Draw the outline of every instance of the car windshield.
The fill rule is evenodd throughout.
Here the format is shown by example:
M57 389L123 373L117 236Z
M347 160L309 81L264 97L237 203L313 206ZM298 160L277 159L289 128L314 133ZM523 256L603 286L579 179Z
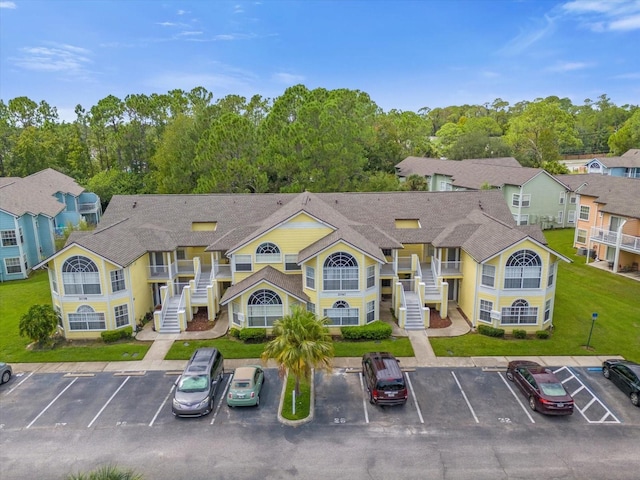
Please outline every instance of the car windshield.
M541 389L544 394L550 396L563 396L567 395L567 394L563 386L559 383L543 383L539 385Z
M250 381L246 380L241 380L239 381L235 381L233 385L233 388L236 389L246 389L250 387Z
M180 379L177 390L181 392L202 392L207 390L208 386L208 377L205 375L194 375L190 376L184 376Z

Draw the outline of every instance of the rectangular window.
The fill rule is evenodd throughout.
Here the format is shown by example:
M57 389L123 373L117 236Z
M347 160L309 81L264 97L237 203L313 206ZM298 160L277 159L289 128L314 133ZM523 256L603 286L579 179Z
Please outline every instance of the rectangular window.
M58 305L54 305L53 308L55 312L58 319L58 325L60 328L64 328L63 325L62 316L62 312L59 306Z
M575 223L576 213L574 210L572 210L568 212L568 216L567 221L569 224L573 224Z
M541 268L540 266L507 266L505 269L505 274L504 289L515 289L540 288Z
M512 206L517 207L521 207L525 208L530 206L531 195L529 194L522 195L522 196L518 194L513 194L512 197Z
M566 192L561 192L559 198L559 204L564 205L565 203L566 196Z
M479 320L488 323L492 323L491 316L491 312L493 308L493 302L485 300L480 300L480 307Z
M550 299L545 302L544 322L548 322L551 318L551 301Z
M129 323L128 311L128 307L125 303L125 305L119 305L114 308L114 312L116 323L116 328L122 327L128 325Z
M297 259L298 255L296 254L286 254L285 257L285 270L288 271L299 271L301 270L301 266L297 264Z
M69 326L70 330L106 330L106 325L104 313L86 312L88 313L69 313Z
M569 202L570 204L575 205L577 202L577 195L573 194L571 194L569 198Z
M314 314L316 313L316 306L314 303L308 302L307 305L307 311L308 311Z
M125 285L124 274L122 269L113 271L110 272L112 292L114 293L125 290Z
M186 250L181 248L176 250L176 256L177 260L186 260Z
M392 250L390 249L382 249L382 252L384 256L388 257L392 256Z
M16 257L14 258L6 258L5 261L5 266L7 274L12 274L21 273L20 257Z
M0 232L0 235L3 247L13 246L17 246L17 241L16 234L15 230L4 230Z
M452 191L453 189L452 184L446 181L440 181L440 191Z
M56 272L53 270L49 270L49 274L51 282L51 286L54 293L58 294L58 288Z
M374 321L375 319L375 301L371 301L366 303L366 322L369 323Z
M537 307L506 307L502 308L501 317L501 324L505 325L522 324L537 324Z
M371 288L375 286L375 265L373 265L367 267L367 288Z
M549 265L548 284L547 286L549 287L553 286L556 268L556 264L555 263Z
M585 229L577 229L577 233L576 240L577 243L586 244L587 236L587 230Z
M252 271L252 259L251 255L235 255L234 257L235 271L239 272L242 271Z
M331 323L328 326L336 326L359 325L359 312L357 308L331 308L324 310L324 316L330 319Z
M562 224L563 222L563 216L564 212L562 211L558 211L557 222L558 224Z
M482 286L495 287L495 266L485 264L482 268Z
M329 291L355 290L359 290L358 271L358 267L327 267L323 269L324 282L323 285L323 289Z
M391 280L389 279L382 279L381 282L381 286L384 287L391 287Z
M101 294L100 277L99 272L63 272L62 275L65 295Z
M248 327L272 327L275 321L283 317L283 305L248 305L247 309L248 315Z
M579 219L582 220L587 221L589 220L590 208L589 206L580 206Z
M513 217L517 224L518 225L528 225L529 214L525 214L521 215L513 214Z
M310 289L315 289L315 270L313 267L307 266L305 270L305 277L306 287Z

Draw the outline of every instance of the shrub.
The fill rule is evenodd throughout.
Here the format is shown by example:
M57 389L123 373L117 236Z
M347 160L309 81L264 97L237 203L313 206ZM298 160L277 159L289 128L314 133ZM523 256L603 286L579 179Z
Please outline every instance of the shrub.
M382 321L375 321L371 323L363 326L352 326L342 327L341 330L342 337L346 340L383 340L389 338L392 333L392 326Z
M133 329L131 326L129 326L115 330L110 330L101 332L102 340L106 343L111 343L119 340L124 338L128 338L132 337Z
M512 333L513 333L513 337L517 339L524 339L527 337L527 333L525 330L519 329L514 329Z
M238 338L244 342L249 343L258 343L262 342L266 340L266 328L244 328L239 331Z
M537 330L535 334L537 339L547 339L550 337L550 333L549 330Z
M483 335L491 337L499 338L503 338L505 334L505 330L504 329L496 328L490 326L484 325L479 325L478 328L478 332Z
M232 327L231 329L230 327L229 334L230 336L235 338L239 338L240 334L240 329L236 328L237 327Z

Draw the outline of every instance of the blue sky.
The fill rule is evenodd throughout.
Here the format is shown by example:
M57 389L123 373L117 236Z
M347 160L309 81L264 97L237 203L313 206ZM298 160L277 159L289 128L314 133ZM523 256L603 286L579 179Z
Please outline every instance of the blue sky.
M384 111L442 107L450 105L491 103L497 97L512 103L553 95L570 98L577 105L606 93L616 105L640 104L640 0L572 1L523 0L321 1L202 1L124 0L116 1L78 0L0 0L0 98L5 101L21 95L56 106L62 119L72 120L76 104L89 108L107 95L148 94L204 86L218 99L232 93L248 97L257 94L271 98L281 95L288 86L301 83L310 88L345 88L365 91Z

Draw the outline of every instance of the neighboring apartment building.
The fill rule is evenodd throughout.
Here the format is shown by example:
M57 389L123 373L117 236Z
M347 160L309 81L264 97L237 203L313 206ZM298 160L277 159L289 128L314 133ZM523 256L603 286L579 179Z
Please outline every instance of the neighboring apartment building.
M569 187L543 169L529 168L523 167L512 157L488 159L473 159L458 161L419 157L408 157L396 166L396 173L402 182L413 173L427 178L429 191L476 190L491 188L500 190L509 206L515 221L520 225L539 225L542 229L574 227L576 218L576 198Z
M455 301L473 325L484 324L507 328L542 329L552 325L557 262L568 260L549 248L537 226L517 227L499 191L457 192L314 193L287 194L155 195L114 196L98 229L88 232L74 232L62 250L41 264L48 269L54 307L58 312L67 338L95 338L104 330L133 326L148 312L153 311L156 331L172 333L183 331L198 309L213 318L226 307L231 326L239 328L269 327L298 304L329 320L333 331L344 325L364 325L380 318L381 300L388 299L401 327L423 329L428 325L427 305L446 315L449 301Z
M87 192L71 178L50 168L23 178L13 177L0 177L0 281L14 280L27 278L32 268L55 252L55 236L61 234L64 228L68 226L77 227L82 219L91 224L98 224L102 211L99 197L93 193Z
M596 258L600 260L606 260L613 271L637 271L640 263L640 184L634 179L595 174L585 174L581 175L561 175L561 181L570 184L579 197L578 218L575 234L574 245L580 253L589 254L588 258Z
M597 157L585 163L587 173L601 174L618 177L625 177L629 178L640 179L640 149L632 149L620 156L605 157Z

